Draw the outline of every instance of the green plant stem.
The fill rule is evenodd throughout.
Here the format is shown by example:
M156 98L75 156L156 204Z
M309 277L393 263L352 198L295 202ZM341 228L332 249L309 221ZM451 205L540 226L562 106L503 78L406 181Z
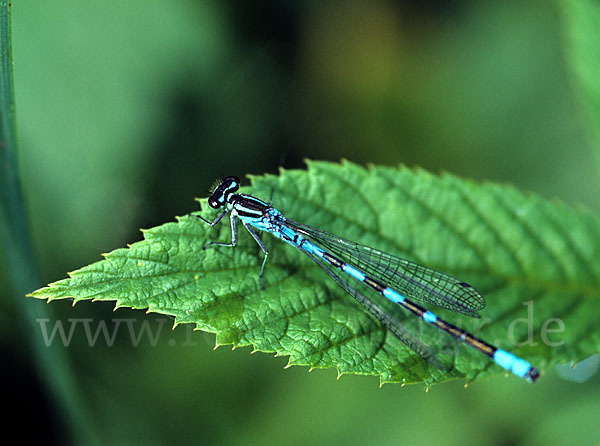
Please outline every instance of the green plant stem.
M7 270L10 290L16 301L16 307L21 319L22 337L29 342L41 381L45 383L58 409L57 413L63 417L62 421L67 427L75 441L88 443L95 438L90 429L93 425L89 416L89 411L80 394L67 358L61 346L46 346L39 334L38 318L49 318L47 307L36 301L24 298L26 293L39 287L41 280L34 258L23 203L17 159L16 127L12 64L10 1L0 0L0 198L0 248Z

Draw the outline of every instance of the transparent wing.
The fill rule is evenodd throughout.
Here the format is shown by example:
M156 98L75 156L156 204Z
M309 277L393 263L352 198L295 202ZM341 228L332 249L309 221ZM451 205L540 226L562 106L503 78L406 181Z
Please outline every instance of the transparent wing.
M445 350L426 345L425 343L418 338L423 333L419 333L419 329L425 328L420 325L414 326L420 322L416 318L412 317L406 321L402 321L390 315L386 310L382 308L360 291L348 283L345 279L347 276L327 263L322 262L319 258L309 252L303 251L306 254L374 317L386 327L391 333L428 363L432 365L436 368L449 374L452 369L452 359L456 351L452 350L450 356L448 356L447 345ZM358 286L363 286L367 288L366 293L373 290L357 281Z
M305 225L287 219L285 224L293 228L308 239L332 254L336 255L342 261L351 265L385 285L403 294L406 298L421 301L436 306L474 317L479 317L477 312L485 307L485 299L477 290L467 283L448 275L410 261L393 256L377 250L373 248L350 241L333 234Z

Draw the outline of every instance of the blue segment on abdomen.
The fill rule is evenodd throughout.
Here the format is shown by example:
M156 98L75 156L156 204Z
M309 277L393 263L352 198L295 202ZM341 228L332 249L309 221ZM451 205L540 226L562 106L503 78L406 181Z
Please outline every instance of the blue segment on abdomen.
M342 268L343 271L359 281L364 281L365 279L365 274L364 274L355 268L347 264L345 264Z
M497 349L494 354L493 359L497 364L509 371L520 377L525 377L527 373L531 368L531 364L524 360L506 351L499 349Z
M324 251L313 244L307 240L301 237L299 238L304 241L302 244L301 248L309 253L317 256L321 258L323 258Z
M297 233L293 230L284 226L283 227L279 227L279 229L280 233L291 240L293 240Z
M429 311L426 311L422 316L423 320L424 320L429 323L433 323L437 321L437 316L433 313Z
M383 295L390 300L397 303L403 302L405 301L405 297L400 294L392 289L390 288L385 288L383 291Z

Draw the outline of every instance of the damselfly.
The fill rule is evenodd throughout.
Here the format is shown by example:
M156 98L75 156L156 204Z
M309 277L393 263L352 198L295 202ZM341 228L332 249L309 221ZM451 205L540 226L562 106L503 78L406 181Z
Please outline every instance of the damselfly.
M471 316L478 316L477 311L484 307L486 301L477 290L467 283L445 274L409 261L396 257L312 227L289 220L269 204L250 195L236 193L241 185L238 177L231 176L223 179L208 199L209 206L215 209L226 208L213 222L198 217L211 226L215 226L229 211L232 234L231 243L220 243L212 242L205 246L222 246L235 247L237 243L236 218L240 220L264 252L264 256L259 275L261 286L263 273L268 254L267 248L252 228L271 233L276 237L298 248L309 257L399 339L430 363L437 365L435 352L427 348L426 344L409 333L400 321L346 280L351 278L415 315L427 324L434 326L456 339L470 346L493 359L495 363L514 374L531 382L535 382L541 374L530 363L504 350L495 347L454 325L414 302L418 300L443 308Z

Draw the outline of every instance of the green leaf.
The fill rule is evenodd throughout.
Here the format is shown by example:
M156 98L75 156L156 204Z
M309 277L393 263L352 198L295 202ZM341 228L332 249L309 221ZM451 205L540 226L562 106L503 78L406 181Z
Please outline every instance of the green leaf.
M596 321L600 284L600 223L593 215L530 195L526 196L511 187L494 184L478 184L446 174L441 177L408 168L371 167L366 169L350 163L309 162L307 171L281 171L280 176L251 177L253 184L242 191L267 199L273 190L273 204L289 218L418 262L469 281L486 296L488 305L479 320L436 309L441 316L524 358L541 368L560 362L581 359L599 350L600 330ZM453 373L443 373L426 363L386 330L298 250L266 234L261 234L270 253L264 275L265 289L261 290L258 274L263 255L259 247L240 224L238 246L202 250L207 241L231 241L231 231L226 218L213 228L190 215L144 232L144 240L105 255L105 259L70 273L70 277L34 292L33 296L50 300L71 297L75 299L116 300L116 307L131 307L174 316L177 323L193 323L202 330L216 333L217 344L250 345L256 350L288 355L290 364L321 368L336 367L340 373L379 375L382 382L437 382L457 377L475 378L502 372L487 357L464 345L456 353ZM217 214L202 201L204 218L214 219Z
M600 3L594 0L561 0L559 4L565 19L565 29L567 38L566 49L567 62L574 76L576 91L587 112L595 137L596 147L600 149Z

